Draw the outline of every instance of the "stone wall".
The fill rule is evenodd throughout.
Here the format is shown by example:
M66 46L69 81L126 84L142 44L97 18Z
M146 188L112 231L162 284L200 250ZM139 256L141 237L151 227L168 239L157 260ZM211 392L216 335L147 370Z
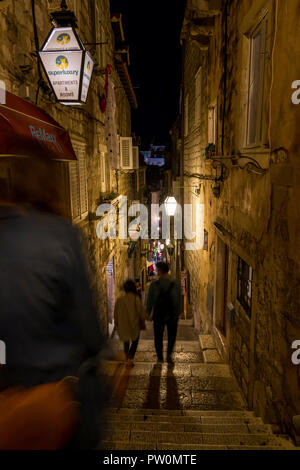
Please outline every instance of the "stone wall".
M37 105L43 108L69 132L73 142L80 142L86 145L86 159L88 188L89 216L78 223L86 237L91 261L92 281L99 300L99 313L104 329L107 329L107 303L106 266L111 256L115 255L115 284L120 286L129 274L127 250L122 247L118 240L112 241L100 241L96 235L96 226L95 213L101 197L101 171L100 152L107 151L105 133L105 115L101 111L99 105L99 96L104 93L105 79L104 71L96 64L92 80L87 104L83 107L69 107L58 104L39 89ZM39 78L36 58L33 53L36 49L34 37L31 0L3 1L0 7L0 79L5 81L7 90L34 103L36 99ZM110 20L110 0L93 0L89 1L69 0L68 5L73 8L78 18L79 34L84 43L97 43L101 39L96 35L95 18L95 5L98 4L106 38L106 56L107 64L114 65L114 37ZM116 88L117 114L117 125L120 135L131 136L131 108L117 71L113 69L113 78ZM51 27L49 15L52 10L59 7L60 1L36 0L35 5L37 28L40 47L44 41ZM135 196L135 188L134 175L111 172L110 179L111 185L108 191L126 195L132 200ZM88 46L93 56L97 57L97 46Z
M218 112L216 155L223 157L240 153L254 158L265 171L262 175L229 164L223 171L224 182L220 183L220 199L212 195L212 182L197 179L185 178L185 187L201 182L201 196L197 199L205 205L205 227L208 232L208 251L185 252L186 267L190 271L192 307L197 328L214 334L221 352L228 358L250 407L267 421L280 424L282 430L292 433L292 416L300 413L300 369L291 362L291 343L300 337L299 309L300 258L298 246L300 238L299 187L300 160L299 147L300 141L298 125L300 108L291 103L291 83L300 78L300 65L295 59L299 54L299 29L296 19L300 17L299 2L235 0L229 3L228 20L227 93L225 115L224 152L222 156L222 134L224 94L225 11L215 17L214 35L210 38L208 52L202 51L186 34L185 79L185 95L190 95L189 116L193 123L194 108L195 73L201 65L203 72L201 111L203 123L199 129L190 128L185 141L185 172L198 173L208 176L220 176L222 170L219 164L215 170L211 160L206 160L203 150L209 142L207 134L208 106L216 102ZM262 145L254 149L245 149L249 52L248 32L260 22L267 11L269 19L268 27L262 131ZM238 256L253 268L253 279L251 319L237 299L237 276ZM223 242L228 248L228 281L225 287L219 279L218 264L221 255L218 251ZM218 313L222 301L219 288L223 286L227 292L226 304L232 303L236 313L231 316L225 308L224 329L220 331ZM190 202L192 197L186 188L185 201Z

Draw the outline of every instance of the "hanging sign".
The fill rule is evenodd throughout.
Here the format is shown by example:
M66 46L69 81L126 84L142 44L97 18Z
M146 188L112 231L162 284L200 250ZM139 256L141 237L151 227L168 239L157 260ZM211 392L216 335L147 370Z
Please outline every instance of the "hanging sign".
M94 62L88 51L86 51L75 29L71 27L53 28L39 54L44 70L47 76L52 89L58 101L65 105L80 105L86 103L94 66Z
M81 71L83 55L83 51L70 52L65 50L64 53L52 52L41 52L40 56L50 83L59 102L60 101L72 101L79 104L79 94L81 78Z
M89 53L87 52L86 51L85 58L84 69L82 81L82 86L81 101L85 103L86 103L87 99L88 92L92 75L93 71L94 63Z

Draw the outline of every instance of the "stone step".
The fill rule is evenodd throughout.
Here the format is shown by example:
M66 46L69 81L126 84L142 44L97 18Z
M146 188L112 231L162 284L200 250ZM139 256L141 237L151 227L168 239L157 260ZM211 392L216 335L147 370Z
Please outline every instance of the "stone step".
M103 441L100 446L101 450L143 450L192 450L249 450L287 450L285 447L269 446L261 446L227 445L199 445L191 444L193 445L175 444L177 445L172 444L158 443L159 444L151 443L140 444L136 443L127 443L120 441L116 442L108 441ZM297 449L292 449L288 448L288 450L293 450Z
M190 424L221 425L235 425L239 424L260 425L264 424L261 418L248 416L250 417L243 416L241 417L221 417L207 416L209 417L201 416L183 416L163 415L125 414L121 415L116 413L117 414L106 414L105 419L105 423L146 423L177 424Z
M164 432L198 433L205 434L235 434L239 433L244 434L272 434L272 429L270 425L258 424L248 424L244 423L232 424L220 424L187 423L171 422L173 423L165 422L152 422L148 421L144 422L131 422L123 420L125 421L117 421L103 422L102 424L105 431L109 435L120 430L141 431Z
M194 326L194 322L193 318L189 319L179 319L178 325L181 326L188 326L192 327Z
M227 418L251 418L255 417L253 411L243 410L242 411L236 410L195 410L175 410L153 409L119 408L121 409L113 408L109 408L107 411L108 414L119 415L133 415L150 416L154 415L167 416L184 416L200 418L220 418L218 419Z
M223 360L219 354L219 353L216 346L215 341L212 335L201 335L203 334L199 335L199 339L200 347L202 351L205 364L206 363L221 363L224 361Z
M177 341L174 348L174 352L200 352L201 348L198 341L188 341L180 340L182 341ZM148 340L144 339L139 341L138 352L155 352L154 340ZM112 339L114 340L109 340L108 345L108 350L123 352L123 344L120 340ZM167 341L163 341L165 351L167 346Z
M203 357L202 353L198 347L198 351L189 351L191 352L184 351L174 352L173 357L175 363L186 363L188 364L203 363ZM142 363L147 362L155 364L157 360L156 352L152 351L137 351L134 359L135 363ZM106 353L106 358L111 361L116 362L125 362L124 355L123 351L116 350L112 350L110 353Z
M122 442L135 445L138 444L144 447L148 444L160 446L171 445L176 446L181 445L192 446L190 445L225 446L268 446L289 449L295 448L289 441L268 433L253 434L247 433L209 433L187 432L166 432L144 431L115 430L109 432L109 436L105 436L112 442Z
M274 451L283 450L297 450L295 449L286 448L283 446L257 446L239 445L235 445L231 446L231 445L226 446L218 445L209 445L211 446L205 445L174 445L166 444L162 443L157 445L157 450L246 450L250 451L265 450L276 450Z
M165 363L159 366L154 362L149 361L141 362L135 361L135 366L129 370L125 368L123 361L106 360L101 363L101 374L108 376L120 375L141 376L145 376L147 377L155 375L163 377L168 376L172 376L176 378L194 377L207 378L215 377L226 378L231 378L234 380L228 364L211 364L200 362L188 363L190 362L178 362L171 368Z

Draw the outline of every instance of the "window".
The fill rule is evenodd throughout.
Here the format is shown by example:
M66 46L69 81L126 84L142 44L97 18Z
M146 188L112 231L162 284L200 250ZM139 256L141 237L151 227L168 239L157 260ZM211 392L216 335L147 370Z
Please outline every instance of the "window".
M208 144L217 144L217 108L215 105L214 107L210 107L208 110Z
M69 165L70 196L71 198L71 209L72 219L75 220L80 218L81 219L85 217L88 211L88 198L87 175L85 153L85 145L73 143L73 147L77 156L77 162L70 162Z
M107 171L106 156L105 152L101 152L100 158L101 166L101 190L104 194L107 190Z
M247 145L260 145L262 142L262 129L263 115L264 93L265 74L266 54L266 47L268 27L268 16L266 16L250 36L250 52L249 73L248 96L247 136Z
M184 129L184 133L185 137L188 136L189 130L189 96L188 94L185 98L184 110L185 120L184 125L185 123Z
M201 116L201 105L202 85L202 67L200 67L195 77L195 125L199 125L200 124Z
M237 297L238 300L244 309L247 315L251 318L252 298L253 273L252 268L243 260L239 256L238 261L238 269L237 276L238 280Z

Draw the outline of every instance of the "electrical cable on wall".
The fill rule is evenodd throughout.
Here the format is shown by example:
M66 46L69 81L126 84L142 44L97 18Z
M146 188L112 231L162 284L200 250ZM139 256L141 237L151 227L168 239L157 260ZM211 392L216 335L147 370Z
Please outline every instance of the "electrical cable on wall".
M222 132L221 149L221 153L222 157L224 154L224 150L225 130L226 108L227 94L227 64L228 42L228 0L226 0L225 5L225 9L224 13L225 19L225 33L224 56L224 82L223 95L224 101L223 105L222 122ZM219 178L223 178L223 165L221 171L221 177Z
M40 50L39 49L39 42L37 26L36 20L35 7L35 0L31 0L32 15L33 21L34 38L36 51ZM37 105L39 93L41 85L42 77L41 66L38 58L37 66L38 64L38 75L39 73L38 87L36 93L35 105L36 103Z

